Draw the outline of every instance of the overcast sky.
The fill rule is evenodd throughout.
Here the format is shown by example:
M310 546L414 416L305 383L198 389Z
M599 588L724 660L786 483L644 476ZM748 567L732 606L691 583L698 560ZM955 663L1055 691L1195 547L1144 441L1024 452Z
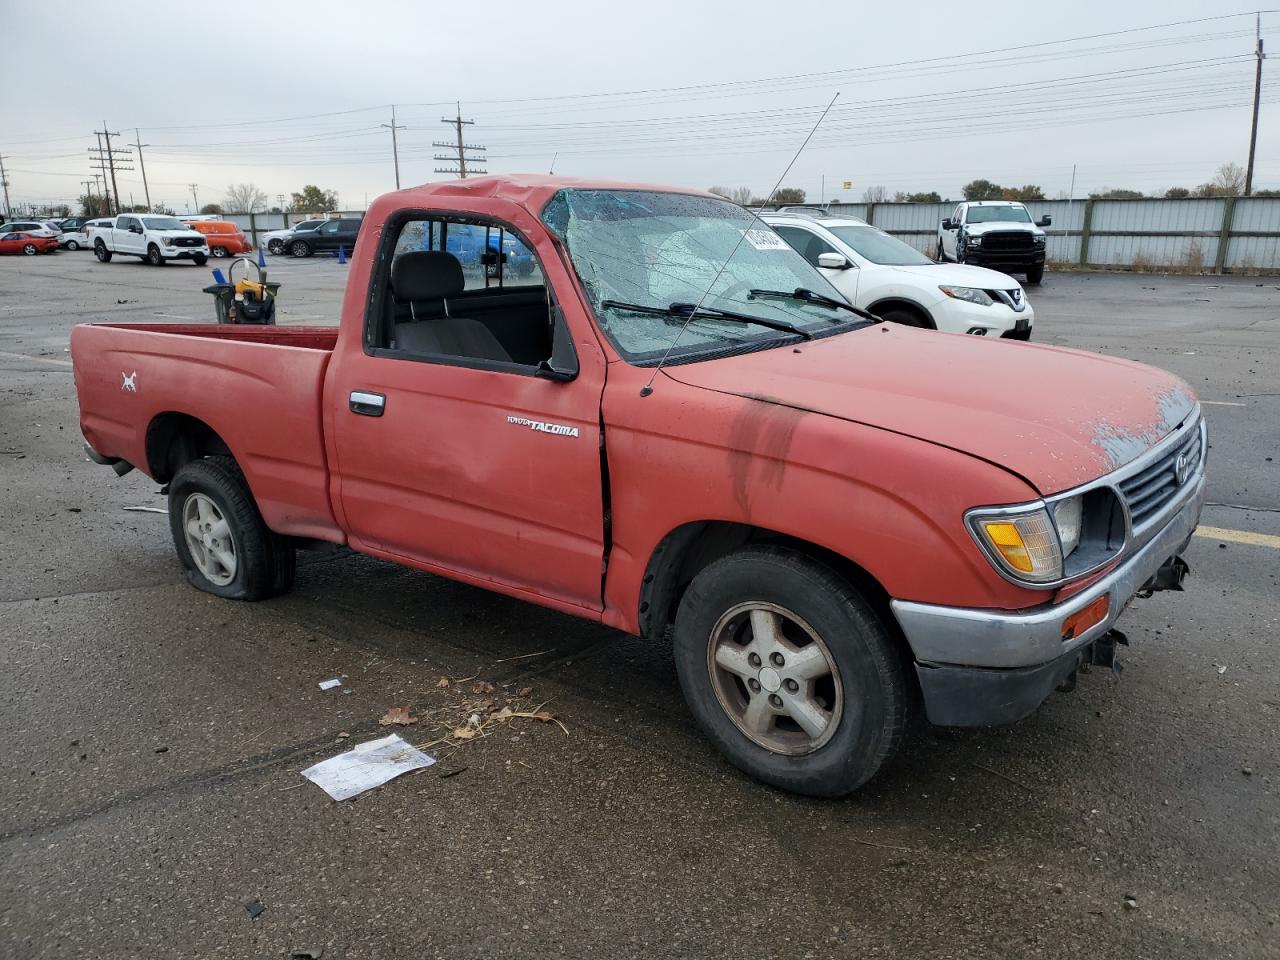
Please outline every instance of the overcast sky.
M1253 18L1201 2L946 3L648 2L640 4L545 2L220 2L212 6L120 1L90 5L0 0L0 37L22 66L0 89L0 140L14 202L74 200L89 174L88 149L104 123L132 139L140 128L152 200L185 212L195 182L201 204L221 200L229 183L252 181L274 198L313 183L336 191L347 210L393 188L389 104L396 103L403 186L438 179L431 142L453 136L440 120L461 99L469 143L487 145L489 172L555 172L693 186L747 186L765 195L833 94L838 103L784 182L810 195L857 199L868 185L957 196L963 183L980 176L1007 184L1038 183L1050 197L1069 188L1075 163L1077 197L1106 186L1152 190L1207 181L1222 162L1246 162L1253 83ZM1266 62L1255 187L1280 187L1280 59ZM142 203L142 180L137 165L120 177L120 193ZM1263 39L1280 51L1280 13L1262 17ZM1206 17L1215 19L1152 30L1133 29Z

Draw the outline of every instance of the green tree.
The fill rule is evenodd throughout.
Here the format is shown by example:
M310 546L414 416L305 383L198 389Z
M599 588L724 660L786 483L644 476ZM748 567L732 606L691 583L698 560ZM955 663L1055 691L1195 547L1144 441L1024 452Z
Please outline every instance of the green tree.
M1257 197L1280 197L1280 189L1261 189L1253 191L1252 196Z
M78 201L80 208L80 215L86 217L103 217L109 215L105 198L99 195L89 194L79 195Z
M804 189L785 187L777 190L774 195L773 202L780 205L785 204L804 204L806 195Z
M1002 199L1005 189L988 180L979 178L970 182L962 188L963 195L966 200L981 200Z
M1097 192L1093 192L1089 195L1091 199L1142 199L1145 195L1140 191L1122 188L1106 188Z
M1191 192L1188 188L1182 187L1171 187L1164 194L1165 198L1172 199L1184 199L1191 196Z
M209 203L202 206L199 211L200 214L209 215L223 215L225 211L222 205L215 203Z
M1037 185L1025 185L1018 187L1004 188L1001 192L1000 199L1023 201L1034 200L1041 200L1045 199L1042 189Z
M333 191L323 190L315 185L307 185L299 192L293 192L291 202L291 210L295 212L316 213L322 213L334 210L337 206L337 194Z
M926 203L937 203L942 202L942 198L936 191L922 192L915 192L915 193L899 191L894 196L895 202Z

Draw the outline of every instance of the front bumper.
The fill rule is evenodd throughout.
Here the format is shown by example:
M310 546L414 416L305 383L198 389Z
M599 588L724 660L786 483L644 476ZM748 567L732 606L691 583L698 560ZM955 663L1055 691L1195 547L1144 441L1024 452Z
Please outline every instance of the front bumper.
M1035 315L1033 309L1023 296L1024 305L1022 311L1015 311L1002 302L984 306L953 298L944 298L930 307L929 311L938 329L944 332L981 334L990 337L1001 337L1013 332L1025 332L1028 337L1034 324Z
M198 256L207 257L211 254L208 246L201 247L162 247L162 256L166 259L193 259Z
M965 251L965 264L995 269L1006 268L1021 272L1030 267L1043 266L1046 256L1043 246L1030 251L985 251L981 247L967 247Z

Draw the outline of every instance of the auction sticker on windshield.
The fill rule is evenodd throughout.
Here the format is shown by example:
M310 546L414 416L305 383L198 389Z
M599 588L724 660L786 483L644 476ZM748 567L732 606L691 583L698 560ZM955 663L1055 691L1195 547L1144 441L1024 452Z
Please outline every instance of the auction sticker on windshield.
M780 236L771 230L758 229L748 229L743 231L745 239L757 250L789 250L788 245Z

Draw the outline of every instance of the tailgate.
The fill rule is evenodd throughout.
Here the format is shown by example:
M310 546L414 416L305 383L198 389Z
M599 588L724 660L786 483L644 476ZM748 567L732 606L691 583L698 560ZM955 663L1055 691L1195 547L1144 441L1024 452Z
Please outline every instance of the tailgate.
M99 324L76 326L70 341L82 432L92 448L105 456L121 458L154 476L147 457L148 429L178 416L192 417L210 427L232 452L243 471L267 525L281 534L342 539L331 510L321 414L322 381L337 335L336 328L316 328Z

